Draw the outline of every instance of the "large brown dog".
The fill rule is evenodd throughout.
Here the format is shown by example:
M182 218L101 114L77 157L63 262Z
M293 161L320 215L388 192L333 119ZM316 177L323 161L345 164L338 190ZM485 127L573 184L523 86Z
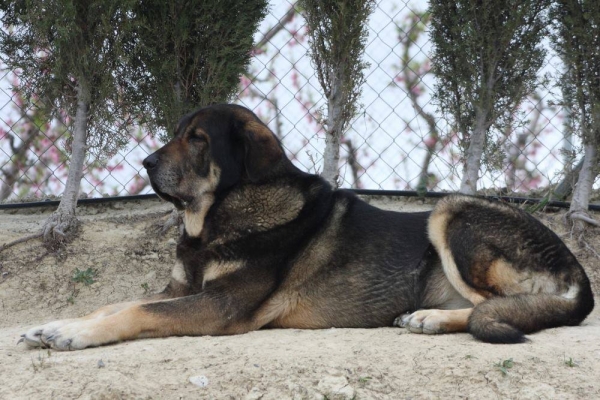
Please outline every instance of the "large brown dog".
M332 189L322 178L301 172L288 160L273 133L249 110L234 105L209 106L182 118L172 141L143 161L157 195L184 211L185 231L179 243L171 281L163 292L147 300L107 306L83 318L57 321L29 330L23 337L28 345L70 350L144 337L238 334L265 327L292 328L377 327L397 325L426 334L467 331L482 341L508 343L524 342L524 334L555 326L580 324L593 308L593 295L585 271L559 238L527 213L503 204L466 196L449 196L440 201L432 213L400 213L380 210L361 201L348 191Z

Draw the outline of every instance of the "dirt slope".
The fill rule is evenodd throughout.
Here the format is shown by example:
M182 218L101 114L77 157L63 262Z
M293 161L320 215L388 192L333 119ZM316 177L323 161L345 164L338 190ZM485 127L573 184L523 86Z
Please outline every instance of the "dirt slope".
M67 247L51 255L37 242L24 243L0 254L0 399L82 398L87 399L324 399L413 399L462 398L567 399L600 398L600 313L597 308L581 327L553 329L531 336L531 342L521 345L493 345L476 342L467 334L432 336L410 334L400 329L268 330L230 337L191 337L141 340L76 352L65 353L26 349L24 345L16 345L19 335L29 327L56 319L82 315L106 304L141 297L145 292L160 290L167 282L175 255L175 229L165 238L155 234L155 224L165 219L171 207L158 201L137 201L84 207L80 209L81 235ZM37 230L52 209L29 209L16 211L0 211L0 245ZM561 226L559 214L539 214L541 219L566 240L589 272L597 294L600 281L600 260L593 250L575 248ZM428 209L431 205L380 199L375 203L386 208L413 210ZM94 272L86 274L95 282L89 285L72 280L77 270ZM596 232L588 234L589 245L600 252L600 241Z

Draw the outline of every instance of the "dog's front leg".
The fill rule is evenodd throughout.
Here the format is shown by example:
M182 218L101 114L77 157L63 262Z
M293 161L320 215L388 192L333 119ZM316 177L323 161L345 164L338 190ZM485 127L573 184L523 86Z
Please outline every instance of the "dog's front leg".
M54 336L57 330L65 326L76 323L81 323L88 320L92 320L104 318L120 311L134 306L162 300L186 296L189 292L189 286L185 280L185 273L181 263L177 262L173 270L171 282L167 286L162 292L139 300L108 305L97 310L83 317L59 320L55 321L29 329L26 333L21 336L20 342L24 341L29 347L48 347L43 338Z
M21 338L19 342L24 341L30 347L49 347L44 341L44 338L52 336L59 329L63 327L74 323L103 318L130 307L167 298L169 297L163 293L160 293L141 300L113 304L105 306L83 317L58 320L39 326L29 329Z
M257 322L253 314L268 292L262 290L264 283L258 283L253 291L249 282L245 282L245 291L230 283L214 286L197 294L168 300L133 305L103 318L80 320L60 327L50 334L42 333L41 341L50 347L59 350L74 350L139 338L196 335L221 335L241 333L260 328L261 322Z

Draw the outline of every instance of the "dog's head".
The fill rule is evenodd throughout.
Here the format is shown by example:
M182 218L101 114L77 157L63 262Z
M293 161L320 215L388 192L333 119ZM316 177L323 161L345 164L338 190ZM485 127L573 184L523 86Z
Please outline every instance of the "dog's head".
M160 149L146 158L142 163L147 171L153 188L160 197L171 202L179 209L198 209L199 205L206 197L225 190L242 181L259 182L278 172L289 163L277 139L267 126L260 121L256 115L244 107L233 105L216 105L206 107L185 116L179 121L174 138Z

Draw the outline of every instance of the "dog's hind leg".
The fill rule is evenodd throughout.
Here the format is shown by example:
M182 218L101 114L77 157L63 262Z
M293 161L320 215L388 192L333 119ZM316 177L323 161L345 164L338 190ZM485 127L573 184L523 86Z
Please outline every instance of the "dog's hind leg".
M406 328L413 333L434 334L438 334L456 332L465 332L467 328L468 319L474 308L467 308L465 309L451 310L429 309L420 310L410 314L404 314L398 317L394 322L394 326Z
M440 257L445 275L456 291L474 305L466 326L468 331L480 340L495 343L519 343L526 340L524 334L563 325L577 325L591 312L594 302L589 281L582 267L565 245L555 234L526 212L503 204L466 196L449 196L438 203L429 220L429 237Z
M425 279L425 286L419 306L421 309L415 312L401 315L395 319L393 326L405 328L414 333L437 334L466 331L469 316L473 310L473 303L465 298L454 286L445 275L441 265L437 261Z

